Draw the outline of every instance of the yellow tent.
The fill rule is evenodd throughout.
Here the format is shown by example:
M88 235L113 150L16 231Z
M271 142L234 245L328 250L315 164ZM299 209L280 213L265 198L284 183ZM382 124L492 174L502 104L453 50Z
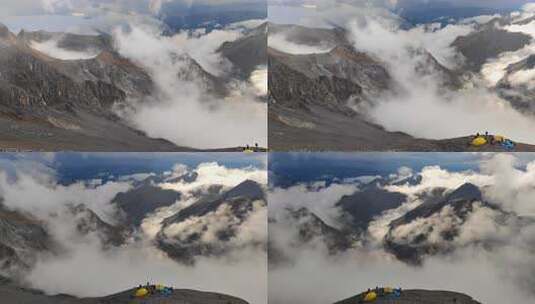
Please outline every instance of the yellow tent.
M255 151L251 149L244 149L244 152L247 153L254 153Z
M145 297L149 293L147 289L145 288L140 288L136 290L135 295L137 297Z
M487 144L487 140L483 137L480 137L482 136L476 138L472 141L472 145L477 147L482 146L486 144Z
M160 284L159 284L157 285L156 286L156 290L161 291L165 289L165 286Z
M384 289L384 293L389 294L394 292L393 288L389 287L385 287Z
M505 139L505 137L500 135L494 135L493 139L494 139L495 142L499 142L500 143L504 141Z
M377 298L377 294L373 291L369 292L365 295L365 296L363 300L365 301L363 302L371 302L376 300Z

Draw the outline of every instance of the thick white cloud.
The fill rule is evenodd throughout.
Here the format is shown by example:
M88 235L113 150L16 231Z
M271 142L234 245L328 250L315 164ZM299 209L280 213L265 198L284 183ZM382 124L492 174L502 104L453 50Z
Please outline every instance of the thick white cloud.
M484 24L490 21L495 18L499 18L502 16L498 14L493 14L495 15L483 15L472 17L466 18L461 20L460 23L470 23L474 22L480 24Z
M95 58L100 52L96 50L93 51L89 50L86 52L73 51L61 48L58 45L58 41L54 40L49 40L42 42L31 42L31 47L49 56L57 59L66 60L79 60Z
M204 33L204 30L198 30L195 36L191 37L189 32L183 32L178 34L173 37L173 44L180 48L184 52L190 55L194 59L208 72L214 75L219 76L229 72L232 67L230 62L224 59L217 51L223 43L236 40L242 36L241 32L237 29L235 30L215 30L208 33Z
M42 2L43 8L46 12L51 13L53 13L57 11L55 10L62 9L73 9L73 5L71 1L69 0L41 0Z
M219 59L213 52L216 45L236 35L225 32L217 32L208 35L215 40L207 44L204 36L188 39L182 34L172 37L162 37L153 29L134 27L130 33L116 31L115 36L120 53L144 67L151 75L156 85L157 91L154 97L157 102L131 102L134 106L132 111L123 112L122 115L129 120L137 127L147 132L149 136L169 139L179 145L201 148L217 148L242 146L249 144L258 143L263 146L267 146L267 104L258 101L255 90L249 85L235 83L230 86L232 91L226 99L219 99L208 94L202 82L202 76L191 81L178 79L177 73L195 73L183 56L190 53L192 58L201 58L201 62L209 70L224 71L219 64L212 64Z
M291 54L305 54L326 53L332 50L335 46L324 45L326 46L315 46L300 44L288 40L284 33L279 33L275 34L270 34L268 39L268 43L269 47L273 48L280 51Z
M253 71L250 77L250 81L253 85L255 89L258 96L266 96L268 93L268 70L267 66L261 66L254 71Z
M12 182L5 172L0 172L0 194L4 199L3 204L10 208L20 210L34 214L41 218L47 219L51 213L58 211L68 205L73 205L84 204L102 218L111 221L116 210L111 201L117 193L126 191L131 188L130 183L124 182L110 182L103 185L92 186L81 182L65 186L58 183L52 175L48 175L48 173L36 172L27 173L23 172L19 172L16 180Z
M515 24L504 27L505 30L516 33L523 33L529 35L534 38L533 42L516 51L501 53L498 58L489 60L482 68L481 73L490 86L494 86L506 76L508 66L522 60L535 53L535 21L533 21L528 24L522 25ZM523 74L515 76L521 78L522 85L523 84L533 79L523 79ZM518 84L518 78L513 78L514 84Z
M212 186L216 185L224 187L219 191L224 191L236 186L247 180L251 180L263 185L267 185L267 171L251 167L249 168L227 168L216 163L203 163L191 171L197 174L196 180L192 182L186 182L182 181L174 182L164 182L157 185L164 189L170 189L181 193L181 199L169 207L161 208L154 213L146 217L141 225L143 233L150 238L154 238L161 229L163 220L175 214L180 210L196 202L198 198L199 193L207 193ZM188 171L187 167L181 166L175 166L173 174L172 172L169 178L181 176ZM206 219L193 219L190 221L197 222L206 221ZM200 223L199 227L204 227L204 223ZM223 212L229 210L220 210ZM229 216L227 219L232 220Z
M456 55L449 45L459 34L470 32L470 25L456 25L430 31L429 28L419 27L408 30L400 30L397 24L380 19L376 20L369 18L365 26L356 22L351 25L351 36L357 49L373 54L385 62L392 76L401 87L400 92L390 93L374 98L369 106L360 104L359 111L364 111L375 121L391 131L403 131L417 137L435 139L459 137L487 130L495 134L502 134L518 141L533 143L532 133L535 129L535 117L529 114L524 114L513 108L510 103L500 98L494 92L475 82L466 82L460 91L450 91L441 84L443 76L431 67L429 75L418 75L418 81L414 81L416 67L429 66L428 59L423 53L414 52L420 48L427 49L444 65L454 68ZM408 119L414 116L415 109L424 114L417 119Z
M530 13L535 13L535 3L531 2L526 4L522 7L523 11Z
M339 211L334 205L345 195L353 194L358 188L355 184L336 184L326 187L321 183L314 185L299 184L286 189L280 188L276 188L269 192L269 204L270 216L276 218L285 213L287 208L291 208L295 210L302 208L306 208L313 212L319 216L330 225L338 226L336 220L339 215Z
M524 70L514 73L510 76L509 80L512 85L517 87L520 86L525 86L530 90L531 90L535 89L535 69L530 69L532 70Z
M149 281L179 288L219 292L243 298L249 302L263 304L267 303L267 255L259 251L244 251L228 257L208 259L201 259L197 262L195 267L180 265L170 259L153 247L133 245L108 251L100 251L97 243L70 244L66 255L55 258L43 258L27 278L35 288L46 290L50 294L66 293L89 297L104 296L122 290L130 289Z

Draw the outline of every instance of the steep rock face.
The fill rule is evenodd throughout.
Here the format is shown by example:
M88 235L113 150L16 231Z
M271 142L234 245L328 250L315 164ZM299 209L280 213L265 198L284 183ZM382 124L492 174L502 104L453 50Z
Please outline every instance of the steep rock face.
M366 230L370 221L375 217L380 215L384 211L398 207L407 199L406 195L399 193L387 191L377 187L368 187L351 195L347 195L342 197L336 206L341 208L345 213L347 215L345 221L351 224L352 228L356 231L362 231Z
M465 36L458 37L452 44L466 59L466 69L478 73L487 60L498 57L501 53L519 50L531 42L532 38L528 35L521 33L508 32L495 26L495 21L491 21L480 30L469 34Z
M70 34L39 32L21 32L16 40L3 38L6 44L0 57L0 67L3 104L21 108L34 107L56 106L68 104L75 105L83 105L93 108L108 107L115 102L122 101L127 97L140 96L150 93L152 84L149 75L126 59L122 58L112 50L110 37L104 36L85 36ZM97 58L86 60L74 60L64 61L52 58L31 48L31 41L44 41L57 37L63 40L67 49L82 50L93 47L101 52Z
M29 267L35 262L36 254L42 252L50 250L52 246L52 242L49 235L45 229L43 223L27 215L14 211L9 210L0 204L0 271L8 272L20 270L21 266L24 269Z
M350 97L355 98L358 102L364 98L364 94L372 96L388 88L390 81L390 76L384 67L366 54L356 52L350 47L340 46L335 48L330 53L303 55L291 55L272 49L268 49L269 59L269 77L270 93L277 103L296 106L310 104L319 104L328 108L342 110L346 106ZM343 112L349 112L348 108Z
M158 246L171 257L180 262L190 264L194 263L197 256L206 256L221 255L231 249L227 245L236 236L241 225L248 220L252 213L266 207L264 190L258 183L248 180L221 194L214 200L201 200L185 208L162 222L162 227L156 238ZM252 240L250 244L241 244L245 246L265 247L265 243ZM215 222L224 223L223 225L216 225Z
M209 73L203 69L201 65L188 55L183 53L182 55L173 56L174 62L181 62L182 68L178 71L177 76L179 80L190 82L194 82L207 92L215 96L220 97L225 97L228 93L228 88L226 87L225 80L221 78L215 76Z
M529 73L535 69L535 55L532 55L524 59L507 67L505 76L497 83L496 88L500 96L511 102L511 104L519 110L531 113L535 113L535 79L528 79ZM522 78L520 82L516 78Z
M297 210L291 210L289 213L291 221L297 223L298 234L298 238L296 241L299 243L307 243L319 239L323 241L330 253L335 253L342 252L348 249L352 246L354 240L349 233L337 229L330 226L312 212L305 208L302 208Z
M412 51L413 56L419 56L420 58L415 71L417 77L427 76L432 75L439 76L439 82L444 86L448 88L453 90L457 90L461 88L463 84L462 76L460 72L451 70L447 68L438 61L431 53L424 49L418 49Z
M146 182L129 191L117 194L113 201L124 214L126 225L138 227L144 218L150 213L161 207L169 206L175 203L181 197L181 193L171 190L167 190L153 185L149 182Z
M3 38L7 42L0 55L0 95L2 99L2 111L35 116L45 115L46 111L51 109L68 110L79 108L96 112L102 112L110 108L114 103L123 101L128 97L139 97L149 94L152 90L152 82L148 74L128 60L121 57L111 49L111 42L101 36L91 36L69 35L61 36L66 43L75 45L73 49L90 47L91 46L102 49L98 57L86 60L71 60L65 61L53 58L31 48L30 41L45 39L62 34L56 33L37 32L33 33L22 32L16 40ZM9 32L10 37L15 37Z
M140 96L150 93L152 84L149 76L127 60L121 58L116 54L107 51L100 54L97 58L86 60L63 61L51 58L17 42L5 49L0 56L0 84L2 89L3 104L19 109L54 107L61 107L68 104L72 107L84 106L96 110L109 107L115 102L124 101L127 96L131 97Z
M512 227L520 229L522 220L514 214L509 214L484 201L480 189L473 184L467 183L450 193L445 193L440 200L435 199L425 202L389 224L389 230L384 240L385 248L391 252L400 260L412 264L419 264L425 256L444 253L454 249L462 244L455 245L456 239L460 234L461 228L474 212L484 209L495 214L493 220L503 224L507 223ZM501 241L492 239L486 240L477 240L488 246L495 245Z
M137 66L129 60L122 57L114 51L102 51L96 58L85 60L67 62L59 68L74 79L80 79L86 81L98 81L103 82L117 88L122 91L126 97L142 97L151 93L154 85L149 75L141 68Z
M16 42L16 36L10 32L8 28L3 24L0 23L0 46L2 49Z
M124 228L119 226L114 226L104 221L93 211L82 204L74 206L68 206L68 210L75 219L77 231L83 235L87 235L93 233L97 235L105 248L111 246L119 246L125 243L128 233Z
M266 65L267 59L266 48L267 50L267 22L254 29L243 37L235 41L230 42L226 42L217 50L221 55L232 63L235 68L235 72L240 78L248 79L252 72L259 66Z
M104 83L95 83L85 82L78 83L61 73L48 62L41 58L35 56L32 51L23 47L13 46L4 50L0 57L0 71L1 75L0 84L2 100L2 105L10 108L14 110L18 109L22 110L34 108L43 108L47 106L55 106L64 105L73 100L76 100L88 106L103 106L100 102L100 97L109 97L109 99L123 99L125 94L116 89L112 88Z

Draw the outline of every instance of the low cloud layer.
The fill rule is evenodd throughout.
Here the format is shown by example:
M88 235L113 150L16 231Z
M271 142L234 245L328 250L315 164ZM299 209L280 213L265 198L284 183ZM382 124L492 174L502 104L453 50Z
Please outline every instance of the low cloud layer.
M0 196L4 199L3 204L10 208L30 213L44 219L48 218L49 214L60 210L67 205L85 204L101 217L109 221L116 211L114 206L109 203L117 193L126 191L131 188L131 184L126 182L110 182L103 185L93 185L82 182L75 183L67 186L58 184L54 177L42 172L32 170L29 172L19 172L15 183L11 182L9 176L4 172L0 173Z
M204 78L187 59L190 53L192 58L199 58L201 65L216 75L228 72L227 64L214 50L225 41L236 39L238 34L233 31L228 32L220 31L187 39L184 33L171 37L163 37L152 29L134 27L131 32L116 31L115 36L120 53L138 63L150 73L158 89L152 98L156 101L131 101L135 105L130 112L123 113L124 117L131 121L135 126L147 132L149 136L166 138L179 145L200 148L217 148L241 146L256 143L267 146L267 104L257 101L257 93L249 84L237 82L232 85L230 94L224 98L218 98L208 94L203 84ZM178 74L190 75L192 79L179 79Z
M58 46L58 41L54 40L49 40L44 42L31 42L31 47L49 56L57 59L66 60L82 60L91 59L97 57L100 51L89 51L85 52L73 51L62 48Z
M332 50L335 46L327 46L329 45L321 46L316 46L300 44L288 40L284 33L278 33L276 34L270 34L268 40L268 44L271 48L287 53L296 55L301 54L309 54L326 53Z
M535 20L525 25L513 24L514 25L505 26L504 29L510 32L527 34L533 37L533 42L516 51L502 53L498 58L490 60L482 68L482 74L484 78L488 83L488 85L493 86L497 84L500 80L506 76L508 66L521 61L522 60L535 53ZM535 14L529 11L525 11L526 16L518 17L519 20L535 16ZM523 81L521 82L524 83L529 80ZM515 77L523 77L518 75ZM530 70L524 72L529 72ZM516 84L518 84L517 80Z
M397 22L369 17L365 23L355 21L350 24L351 37L357 49L372 54L387 64L387 68L397 83L401 85L401 89L395 93L372 98L370 106L361 105L360 111L367 112L372 119L391 131L403 131L417 137L436 139L459 137L487 130L492 133L504 135L521 142L533 143L532 133L535 129L535 118L530 114L520 112L494 93L491 86L503 77L505 67L526 57L531 53L531 45L513 54L504 54L496 61L484 67L482 73L490 85L482 85L477 79L469 80L461 79L464 83L462 89L455 91L444 87L443 82L446 76L440 72L438 68L429 64L429 59L424 50L426 50L437 59L439 63L453 70L460 65L459 56L450 45L456 37L467 34L474 30L471 24L449 25L443 28L435 28L431 26L420 26L407 30L400 29ZM525 26L512 25L506 30L528 32L534 21ZM418 75L418 81L413 81L415 72L422 67L428 69L424 75ZM423 114L414 119L416 109Z

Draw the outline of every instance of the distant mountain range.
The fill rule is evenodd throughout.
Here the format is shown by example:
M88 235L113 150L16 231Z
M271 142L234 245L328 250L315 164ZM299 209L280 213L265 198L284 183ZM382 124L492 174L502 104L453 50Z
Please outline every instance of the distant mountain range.
M380 243L384 250L394 255L398 260L411 265L420 265L426 257L446 254L464 246L475 245L490 249L502 246L500 239L482 238L457 242L462 227L474 213L483 210L491 212L496 225L506 225L515 232L535 223L535 218L519 216L485 200L479 188L472 183L466 183L453 190L447 190L439 186L427 190L417 197L423 202L385 224L387 231ZM370 243L369 229L371 223L388 211L396 209L407 201L407 196L394 190L384 190L385 186L410 184L419 186L420 178L414 176L401 181L392 182L385 178L379 178L369 183L362 184L354 194L344 196L333 206L338 212L337 218L328 220L337 222L337 227L329 225L326 221L309 209L302 207L295 209L290 206L285 212L286 216L270 219L272 225L291 224L298 232L293 243L302 246L319 241L323 243L332 255L346 252ZM291 261L291 257L286 255L284 248L278 248L275 243L270 243L270 250L275 253L269 256L271 265L275 266ZM434 223L445 223L449 223L445 229L436 227ZM437 233L440 237L437 241Z
M267 6L266 1L257 0L251 1L243 1L236 3L225 3L206 5L200 3L192 2L190 6L180 2L170 2L163 4L160 17L170 29L173 32L202 28L210 32L216 29L220 29L230 24L253 19L267 19Z

